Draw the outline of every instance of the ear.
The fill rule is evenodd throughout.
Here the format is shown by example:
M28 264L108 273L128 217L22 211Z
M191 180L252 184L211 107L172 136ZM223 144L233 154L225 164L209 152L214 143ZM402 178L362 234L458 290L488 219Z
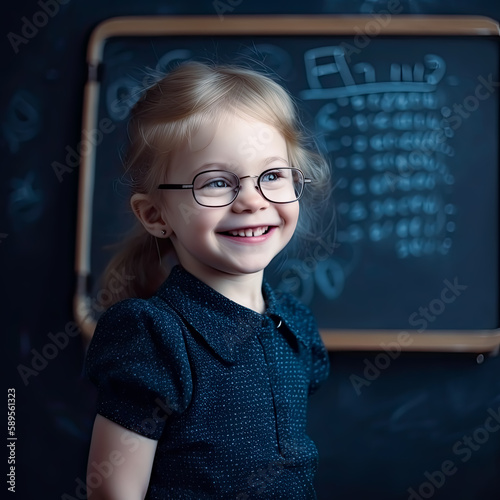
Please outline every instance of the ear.
M140 193L135 193L131 198L130 202L132 209L147 231L155 237L167 237L171 235L172 231L162 216L161 210L154 204L148 195Z

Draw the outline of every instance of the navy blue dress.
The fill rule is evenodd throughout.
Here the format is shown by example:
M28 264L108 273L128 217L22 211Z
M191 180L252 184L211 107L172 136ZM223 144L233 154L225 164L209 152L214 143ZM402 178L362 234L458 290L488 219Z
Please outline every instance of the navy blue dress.
M307 398L328 375L328 356L309 310L290 295L275 292L264 282L263 290L267 308L264 316L233 302L177 266L152 298L125 300L109 308L100 319L87 355L87 373L98 389L98 413L128 429L158 441L147 499L280 499L287 500L314 499L313 477L317 466L317 449L306 433Z

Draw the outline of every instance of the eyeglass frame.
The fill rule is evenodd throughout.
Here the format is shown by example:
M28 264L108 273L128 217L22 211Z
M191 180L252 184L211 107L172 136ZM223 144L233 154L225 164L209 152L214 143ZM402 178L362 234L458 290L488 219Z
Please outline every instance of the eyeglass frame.
M209 208L219 208L231 205L237 198L241 190L241 180L248 178L257 179L257 182L255 186L262 197L271 203L282 204L292 203L298 201L303 195L305 184L312 183L312 179L306 178L303 172L299 169L295 167L281 167L279 168L273 168L265 170L261 174L253 176L249 175L241 177L238 176L233 172L227 170L215 169L200 172L194 176L191 184L159 184L157 189L167 190L172 189L191 189L192 194L195 202L202 206ZM238 178L238 185L235 189L235 194L233 199L228 203L221 205L206 205L198 201L195 195L194 188L194 184L197 177L210 172L224 172L229 173ZM294 200L283 202L273 201L266 197L262 191L260 184L261 178L266 174L275 170L286 170L291 170L298 171L302 177L303 181L302 189L298 197Z

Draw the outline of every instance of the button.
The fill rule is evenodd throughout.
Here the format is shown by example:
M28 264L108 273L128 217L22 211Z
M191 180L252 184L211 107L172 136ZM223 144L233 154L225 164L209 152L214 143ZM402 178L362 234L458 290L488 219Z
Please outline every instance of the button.
M281 318L277 317L279 316L275 316L269 317L270 316L265 316L262 321L262 326L268 328L274 328L279 329L282 325L283 324Z

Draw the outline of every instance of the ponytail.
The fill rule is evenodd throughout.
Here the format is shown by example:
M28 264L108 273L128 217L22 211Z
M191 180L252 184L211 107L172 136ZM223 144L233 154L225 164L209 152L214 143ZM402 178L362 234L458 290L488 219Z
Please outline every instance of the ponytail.
M162 262L166 256L173 251L172 242L167 238L157 238L146 231L138 221L130 234L121 242L112 246L119 246L120 250L114 255L106 267L101 279L102 289L107 291L107 295L111 299L105 305L109 306L121 300L132 297L143 298L150 298L167 277L171 270L165 268ZM120 277L120 286L116 286L117 273Z

